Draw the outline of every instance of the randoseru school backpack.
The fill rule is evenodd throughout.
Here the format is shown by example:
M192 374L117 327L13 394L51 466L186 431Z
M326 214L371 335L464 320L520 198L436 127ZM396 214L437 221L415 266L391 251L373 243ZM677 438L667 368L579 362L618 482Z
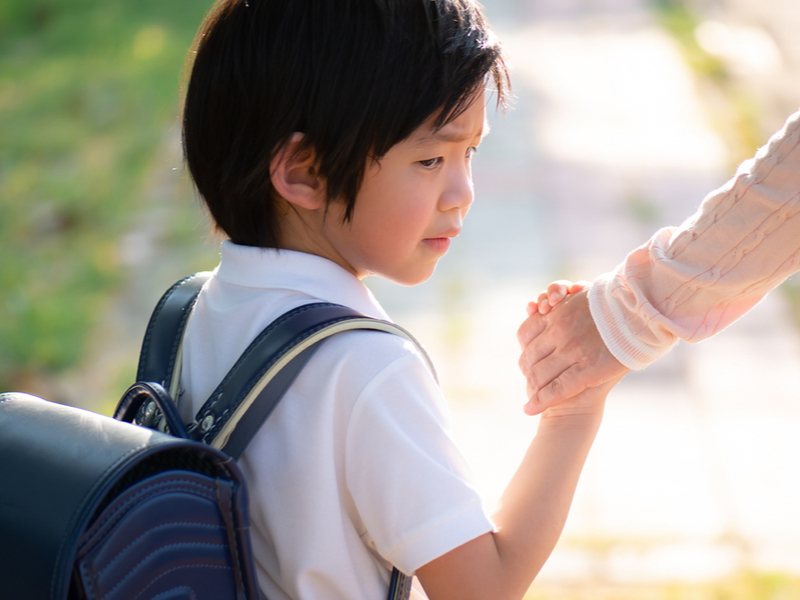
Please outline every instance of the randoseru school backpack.
M235 461L313 353L326 338L342 330L365 329L394 333L417 343L406 331L390 323L368 318L342 306L325 303L305 305L287 313L268 326L244 352L188 427L182 422L172 399L179 385L182 333L195 300L210 273L199 273L176 284L161 298L147 326L135 385L124 394L112 418L19 393L0 394L0 600L261 600L250 548L247 489ZM393 570L388 600L409 598L411 578Z

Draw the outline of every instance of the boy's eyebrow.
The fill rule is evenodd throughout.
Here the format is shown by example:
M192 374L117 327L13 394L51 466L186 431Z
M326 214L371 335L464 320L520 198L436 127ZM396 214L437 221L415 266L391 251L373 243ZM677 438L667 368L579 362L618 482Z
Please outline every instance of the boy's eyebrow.
M474 138L469 132L463 129L456 129L446 126L432 133L419 136L413 143L414 148L426 148L441 143L452 143L461 142ZM490 128L488 122L484 121L483 125L479 134L481 140L488 135Z

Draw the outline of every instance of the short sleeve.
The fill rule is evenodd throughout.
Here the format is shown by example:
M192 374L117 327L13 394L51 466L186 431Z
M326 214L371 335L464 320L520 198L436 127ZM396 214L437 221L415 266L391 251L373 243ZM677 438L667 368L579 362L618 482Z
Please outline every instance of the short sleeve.
M379 554L406 574L412 574L420 567L459 546L494 529L494 525L486 513L465 460L450 434L446 404L438 387L419 356L410 351L383 368L363 389L356 400L348 425L346 445L346 482L360 517Z

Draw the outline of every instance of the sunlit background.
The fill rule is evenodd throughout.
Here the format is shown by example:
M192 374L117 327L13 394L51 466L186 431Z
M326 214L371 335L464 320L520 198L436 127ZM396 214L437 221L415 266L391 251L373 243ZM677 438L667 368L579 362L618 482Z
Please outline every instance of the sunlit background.
M474 161L477 200L463 232L429 283L405 289L377 280L368 282L394 318L417 334L433 355L452 408L454 429L490 505L496 500L534 433L537 420L523 416L524 383L517 369L516 329L524 316L524 304L554 278L589 279L612 268L660 226L680 223L800 106L800 4L795 0L485 0L486 11L509 54L516 99L508 113L490 114L492 130ZM208 3L191 0L36 0L24 3L0 0L0 390L15 389L108 413L134 376L138 347L149 312L163 289L185 274L216 266L218 247L181 166L177 115L183 59ZM800 345L798 339L800 283L790 280L738 323L707 343L681 346L645 371L629 375L610 395L606 419L589 461L563 538L529 594L531 599L800 599L800 482Z

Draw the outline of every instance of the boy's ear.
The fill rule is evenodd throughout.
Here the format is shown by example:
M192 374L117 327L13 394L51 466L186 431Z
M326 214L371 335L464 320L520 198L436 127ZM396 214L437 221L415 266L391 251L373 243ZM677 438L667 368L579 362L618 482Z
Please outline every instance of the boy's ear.
M270 166L270 173L271 181L276 192L283 198L292 204L310 210L321 208L326 204L326 190L324 180L318 175L313 150L297 151L303 139L303 134L295 132L291 137L279 150L272 160Z

